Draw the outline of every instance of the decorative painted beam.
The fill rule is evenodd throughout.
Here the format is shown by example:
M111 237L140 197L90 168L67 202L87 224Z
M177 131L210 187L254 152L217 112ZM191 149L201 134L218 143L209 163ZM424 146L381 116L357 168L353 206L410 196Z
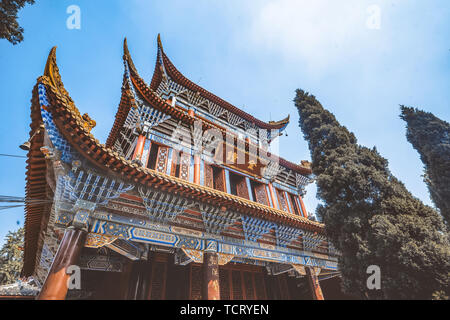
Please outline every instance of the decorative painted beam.
M53 120L53 117L47 108L50 105L48 101L45 86L39 82L38 87L39 102L41 109L41 114L43 122L49 138L55 148L59 151L61 160L66 163L70 163L76 158L80 158L77 152L73 149L69 143L60 133Z

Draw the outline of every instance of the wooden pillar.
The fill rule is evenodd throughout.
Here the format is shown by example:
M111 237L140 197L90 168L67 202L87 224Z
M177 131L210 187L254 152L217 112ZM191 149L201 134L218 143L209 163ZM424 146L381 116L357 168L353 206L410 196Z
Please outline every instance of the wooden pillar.
M301 208L302 214L305 218L308 218L308 215L303 201L301 196L299 195L298 197Z
M64 235L54 259L51 267L41 291L37 299L40 300L64 300L66 297L68 289L68 282L71 275L66 273L67 268L72 265L77 265L86 237L86 232L78 229L66 229Z
M274 192L273 186L272 183L270 183L268 184L269 188L270 194L272 201L273 207L277 209L279 209L279 206L277 204L278 202L276 198L275 198L276 196Z
M149 295L149 291L151 279L151 264L146 261L133 261L132 266L131 275L129 281L129 286L128 293L129 291L128 300L146 300Z
M313 299L316 300L324 300L323 294L320 285L318 278L315 272L315 269L311 267L306 267L306 275L308 279L308 281L312 294Z
M201 161L199 156L198 155L194 155L194 183L199 184L200 184L200 163Z
M220 300L219 274L218 254L213 252L205 252L204 255L204 295L204 299L209 300Z
M200 158L198 155L194 155L194 173L193 182L197 184L200 184ZM195 113L194 109L189 109L188 111L188 115L192 117L195 117Z
M128 300L129 296L128 295L130 288L129 289L130 278L132 267L132 263L128 261L127 260L124 264L123 269L120 275L120 278L118 286L119 286L119 291L118 295L120 300Z
M141 160L143 154L145 143L146 137L142 135L139 135L134 153L132 159L135 160L133 159Z

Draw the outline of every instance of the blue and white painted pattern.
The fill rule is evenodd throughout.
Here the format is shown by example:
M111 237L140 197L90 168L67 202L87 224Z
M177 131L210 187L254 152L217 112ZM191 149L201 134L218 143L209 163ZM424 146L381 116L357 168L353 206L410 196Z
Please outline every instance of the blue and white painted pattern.
M277 225L276 229L275 227L277 241L277 245L282 246L280 247L285 247L293 241L297 239L303 232L302 230L292 227L289 226Z
M54 122L53 117L50 112L45 109L50 106L49 105L45 86L42 83L38 83L38 89L39 101L41 113L45 128L50 139L53 145L61 154L60 158L63 162L70 163L76 158L79 158L77 154L73 149L68 142L60 133Z
M255 241L261 238L265 234L269 233L271 229L275 228L277 224L270 222L266 221L256 218L242 215L241 217L244 234L246 240L251 241Z

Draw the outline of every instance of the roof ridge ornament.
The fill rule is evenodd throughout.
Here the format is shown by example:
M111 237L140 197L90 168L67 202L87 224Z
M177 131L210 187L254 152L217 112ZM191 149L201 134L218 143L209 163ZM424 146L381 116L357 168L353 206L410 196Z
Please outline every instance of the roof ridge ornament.
M54 46L50 51L46 64L44 71L44 76L49 78L51 85L55 87L59 92L68 98L72 104L73 102L68 93L65 89L60 75L56 60L56 52L57 46Z
M289 122L289 114L285 119L278 121L264 122L264 121L257 119L241 109L240 109L205 89L193 82L183 75L173 64L163 50L161 38L160 34L158 34L157 41L158 42L157 59L155 71L152 81L152 85L156 88L160 83L160 79L155 75L160 72L163 80L169 79L176 84L181 85L187 89L191 90L195 93L199 92L200 96L220 106L228 112L234 114L263 129L277 129L281 133L286 127Z
M275 125L280 124L288 124L290 120L290 114L287 114L289 115L285 118L281 120L277 121L270 121L267 123Z
M163 49L162 41L161 40L160 33L158 33L157 40L158 47L161 51L165 51Z
M96 122L92 119L91 119L87 113L81 115L73 100L70 96L68 92L65 88L57 65L56 58L56 52L57 46L53 46L51 50L47 59L46 65L44 70L44 74L43 76L49 80L49 84L54 87L57 91L67 99L70 110L76 114L82 122L84 128L89 132L96 126Z
M128 46L127 43L127 39L125 36L124 41L123 47L124 53L123 58L127 63L132 71L136 74L137 74L137 71L134 65L133 61L129 52Z
M162 78L163 78L163 82L167 83L169 78L164 64L163 57L164 52L162 43L160 33L158 33L157 40L157 61L159 62L159 66Z

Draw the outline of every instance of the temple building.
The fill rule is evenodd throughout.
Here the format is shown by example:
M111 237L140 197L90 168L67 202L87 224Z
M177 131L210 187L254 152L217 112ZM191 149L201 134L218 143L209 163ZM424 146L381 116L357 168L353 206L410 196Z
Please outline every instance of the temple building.
M133 62L125 39L123 56L124 70L120 101L112 128L105 144L100 143L90 132L97 123L86 114L81 114L63 85L56 61L56 48L51 49L43 75L39 77L32 93L30 135L27 165L25 239L23 276L32 278L40 288L38 299L196 299L314 299L333 298L338 292L337 252L326 239L323 224L309 218L302 198L306 185L313 181L310 162L292 163L270 152L275 140L280 139L289 121L289 117L277 122L259 120L187 79L168 59L158 35L156 64L150 83L141 78Z

